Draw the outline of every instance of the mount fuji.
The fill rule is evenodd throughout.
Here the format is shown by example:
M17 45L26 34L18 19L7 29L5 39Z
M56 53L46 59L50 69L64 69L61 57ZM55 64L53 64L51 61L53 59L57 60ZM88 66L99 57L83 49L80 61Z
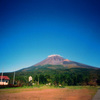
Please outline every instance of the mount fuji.
M81 68L94 69L98 69L95 67L91 66L77 62L69 60L70 59L66 59L59 55L51 55L47 57L47 58L40 62L36 64L26 68L21 69L20 71L30 71L42 68L46 67L44 68L55 69L60 69L58 68L63 69L76 68Z

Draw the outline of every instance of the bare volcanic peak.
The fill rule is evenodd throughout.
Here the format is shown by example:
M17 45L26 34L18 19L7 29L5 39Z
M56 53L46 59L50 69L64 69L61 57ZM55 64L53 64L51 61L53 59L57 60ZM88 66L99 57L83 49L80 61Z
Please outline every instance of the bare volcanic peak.
M49 56L44 60L34 65L27 68L25 68L19 71L31 71L37 69L35 70L39 69L44 68L46 67L49 71L49 69L54 69L52 70L56 69L54 70L61 68L61 69L74 68L85 68L92 69L96 69L98 68L94 67L80 63L66 59L65 59L59 55L51 55Z
M62 65L67 68L94 68L94 67L80 63L66 59L65 59L59 55L55 55L57 54L53 55L50 55L44 60L40 62L33 66L36 66L41 65L41 66L49 64L52 65Z
M34 66L43 65L49 64L54 65L59 65L63 64L63 62L65 59L59 55L49 55L51 56L47 56L49 57L39 63L38 63Z

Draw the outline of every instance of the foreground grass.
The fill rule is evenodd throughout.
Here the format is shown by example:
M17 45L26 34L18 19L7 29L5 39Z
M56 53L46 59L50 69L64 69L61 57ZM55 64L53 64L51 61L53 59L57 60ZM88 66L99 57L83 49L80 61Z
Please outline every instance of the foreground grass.
M55 86L49 86L43 85L37 86L38 85L34 86L28 86L18 87L8 88L0 89L0 94L3 93L16 93L24 91L33 91L47 89L59 89L64 88L70 90L70 89L74 90L79 89L87 89L93 91L95 92L93 93L96 93L98 89L99 87L100 89L100 86L95 87L93 86L67 86L63 87Z
M19 100L17 99L22 100L92 100L93 97L97 91L99 87L87 86L67 86L63 87L53 86L49 86L43 85L37 86L38 85L34 86L29 86L19 87L0 89L0 96L2 100L6 100L7 97L7 100Z

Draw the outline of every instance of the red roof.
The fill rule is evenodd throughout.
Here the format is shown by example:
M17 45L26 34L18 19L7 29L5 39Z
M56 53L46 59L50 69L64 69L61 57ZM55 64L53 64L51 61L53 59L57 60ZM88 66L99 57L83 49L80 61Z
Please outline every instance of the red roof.
M8 76L0 76L0 80L1 78L6 80L10 80Z

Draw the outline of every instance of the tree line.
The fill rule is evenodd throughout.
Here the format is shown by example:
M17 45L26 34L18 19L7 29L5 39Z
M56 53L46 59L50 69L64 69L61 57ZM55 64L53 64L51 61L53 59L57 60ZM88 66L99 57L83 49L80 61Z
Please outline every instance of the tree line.
M97 86L95 85L100 85L100 70L83 69L82 69L70 69L66 70L56 70L52 71L54 70L51 71L51 69L48 73L48 70L42 71L38 72L40 71L34 72L17 72L15 78L15 84L18 85L32 85L33 83L37 85L42 84L48 84L57 86L61 85L62 86L67 86L67 85L69 86L74 85L72 86L81 85L92 85ZM6 73L6 76L7 74L10 78L10 84L12 84L13 78L13 73ZM28 77L31 76L33 77L31 78L33 78L31 82L28 81Z

